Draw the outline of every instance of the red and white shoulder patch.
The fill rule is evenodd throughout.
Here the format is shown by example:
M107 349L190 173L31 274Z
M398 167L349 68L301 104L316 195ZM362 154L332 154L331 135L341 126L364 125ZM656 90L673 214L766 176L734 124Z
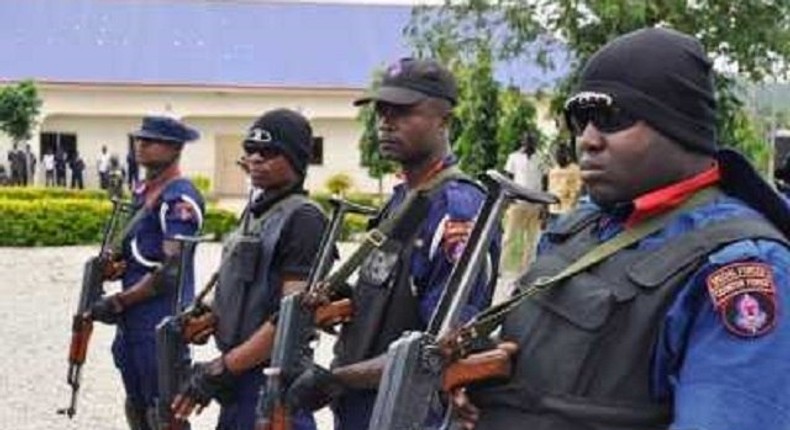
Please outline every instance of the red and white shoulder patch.
M196 219L197 217L196 209L193 204L185 201L178 201L174 206L173 210L176 217L178 219L181 221L191 221Z
M777 303L773 272L771 266L763 263L749 262L740 262L726 265L709 274L706 280L708 292L716 310L720 313L724 324L728 331L740 337L752 338L761 336L770 331L776 325Z

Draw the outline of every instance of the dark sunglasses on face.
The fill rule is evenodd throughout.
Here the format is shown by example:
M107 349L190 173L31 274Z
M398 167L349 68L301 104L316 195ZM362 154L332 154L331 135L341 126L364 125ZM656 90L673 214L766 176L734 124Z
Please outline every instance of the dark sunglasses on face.
M269 145L262 145L258 143L247 141L243 143L243 149L245 153L249 156L255 154L259 154L263 158L267 160L275 158L283 153L279 150Z
M596 96L583 93L570 99L566 104L565 109L565 117L566 123L569 129L574 135L579 136L583 134L584 130L590 122L593 124L597 130L603 133L614 133L627 129L634 125L637 121L634 117L630 115L624 110L615 104L609 96L605 95Z

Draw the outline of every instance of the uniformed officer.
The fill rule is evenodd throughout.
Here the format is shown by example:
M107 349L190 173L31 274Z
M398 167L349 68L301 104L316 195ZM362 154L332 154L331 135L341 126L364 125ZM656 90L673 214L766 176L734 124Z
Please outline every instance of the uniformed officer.
M175 119L161 116L145 116L140 129L130 134L134 142L138 160L146 170L146 180L134 191L133 200L137 212L130 222L129 234L124 238L121 259L126 266L121 276L122 292L104 297L94 305L91 312L94 319L118 325L112 349L116 367L120 370L126 392L126 415L131 429L153 429L154 402L157 395L157 380L155 346L155 326L170 313L177 288L180 246L173 238L177 235L193 235L200 231L203 222L204 204L202 196L189 180L180 175L179 161L184 144L199 138L198 131ZM182 300L187 303L193 297L193 279L192 256L187 256L188 262Z
M218 321L213 335L222 354L210 362L198 363L187 385L172 406L178 416L186 418L196 407L201 409L212 399L220 400L221 408L217 430L252 430L255 423L255 410L264 379L262 368L270 356L276 326L269 320L278 309L281 297L304 290L314 258L318 254L322 233L327 221L319 207L307 197L303 187L313 140L311 125L301 114L285 109L277 109L266 113L252 124L243 143L244 159L253 187L263 190L246 211L245 217L249 216L225 243L220 274L212 310ZM300 430L315 429L315 424L310 413L300 413L294 419L294 427Z
M594 54L583 69L578 89L565 104L569 128L577 135L581 153L580 165L590 201L559 221L545 234L539 259L517 283L521 291L540 278L552 277L575 261L583 262L581 272L561 279L543 292L525 299L504 321L502 336L520 344L510 382L470 393L473 406L461 391L454 397L468 428L505 430L512 429L619 429L776 430L790 428L787 400L790 396L790 322L785 311L790 305L790 214L778 196L739 153L716 148L716 107L711 63L697 39L669 29L650 28L618 37ZM616 251L609 255L597 245L607 243Z
M379 225L399 213L409 191L420 189L427 190L427 214L416 219L401 218L392 236L399 236L397 245L373 252L359 270L359 278L353 292L354 319L342 328L337 344L333 371L329 372L316 367L299 377L290 389L289 398L295 404L310 404L327 395L336 396L333 406L337 430L367 430L387 347L405 331L425 329L455 262L460 255L484 195L479 187L457 171L455 158L450 151L449 132L452 110L457 101L456 82L451 73L436 61L406 58L390 66L376 91L358 100L354 104L373 103L378 118L379 146L382 156L397 163L402 169L403 183L398 185L373 226ZM491 247L488 270L476 285L464 310L464 318L469 317L490 303L499 255L499 238Z

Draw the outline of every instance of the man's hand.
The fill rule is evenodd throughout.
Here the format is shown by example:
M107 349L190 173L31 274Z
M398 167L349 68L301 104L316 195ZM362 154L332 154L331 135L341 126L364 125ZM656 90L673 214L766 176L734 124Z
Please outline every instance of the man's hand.
M185 319L183 330L183 338L189 343L198 345L202 345L206 343L211 335L214 334L217 320L216 316L209 310L194 316L190 316Z
M313 365L296 378L291 385L286 394L286 404L293 410L302 409L312 411L318 410L326 405L334 399L342 394L345 388L341 381L329 370L317 365Z
M107 254L103 269L103 279L107 281L113 281L117 280L121 278L125 272L127 266L125 261L124 261L112 254Z
M103 297L95 302L94 302L89 311L91 319L97 321L107 324L116 324L119 320L124 308L117 294Z
M466 430L473 430L475 427L480 415L479 410L476 406L472 404L464 389L462 388L451 393L451 399L453 407L453 414L461 429Z
M222 356L208 362L203 362L194 364L190 375L171 405L172 410L176 418L180 420L187 420L194 410L199 414L212 399L216 399L221 403L225 403L231 400L236 378L226 367Z

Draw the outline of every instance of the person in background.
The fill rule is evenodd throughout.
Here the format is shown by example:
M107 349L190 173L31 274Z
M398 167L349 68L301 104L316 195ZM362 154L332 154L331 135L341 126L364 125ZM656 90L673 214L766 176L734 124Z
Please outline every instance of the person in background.
M98 178L99 176L99 184L101 189L106 189L108 185L108 175L107 175L110 165L110 156L107 150L107 146L102 146L101 151L97 160L97 165L96 163Z
M555 166L550 169L548 175L548 191L558 197L560 202L549 207L549 213L552 221L575 208L577 202L580 195L582 186L580 169L578 165L575 161L575 155L571 146L564 143L560 143L556 146L555 153Z
M26 170L26 179L25 183L31 185L35 185L35 175L37 160L34 153L33 153L29 144L26 144L25 147L24 157Z
M74 189L84 189L84 183L83 174L86 166L84 160L76 149L72 158L70 166L71 170L71 183L70 187Z
M507 213L503 251L503 270L510 272L520 272L530 264L534 257L534 252L541 229L541 212L545 209L538 205L519 201L512 203ZM516 183L529 189L542 190L544 177L543 168L537 149L539 143L537 133L527 132L521 137L520 148L508 155L504 170Z
M65 151L59 148L55 154L55 173L56 185L60 187L66 187L67 166L68 162L68 157Z
M45 177L45 187L55 187L55 156L52 150L48 149L43 156L42 160L42 164L44 169Z

